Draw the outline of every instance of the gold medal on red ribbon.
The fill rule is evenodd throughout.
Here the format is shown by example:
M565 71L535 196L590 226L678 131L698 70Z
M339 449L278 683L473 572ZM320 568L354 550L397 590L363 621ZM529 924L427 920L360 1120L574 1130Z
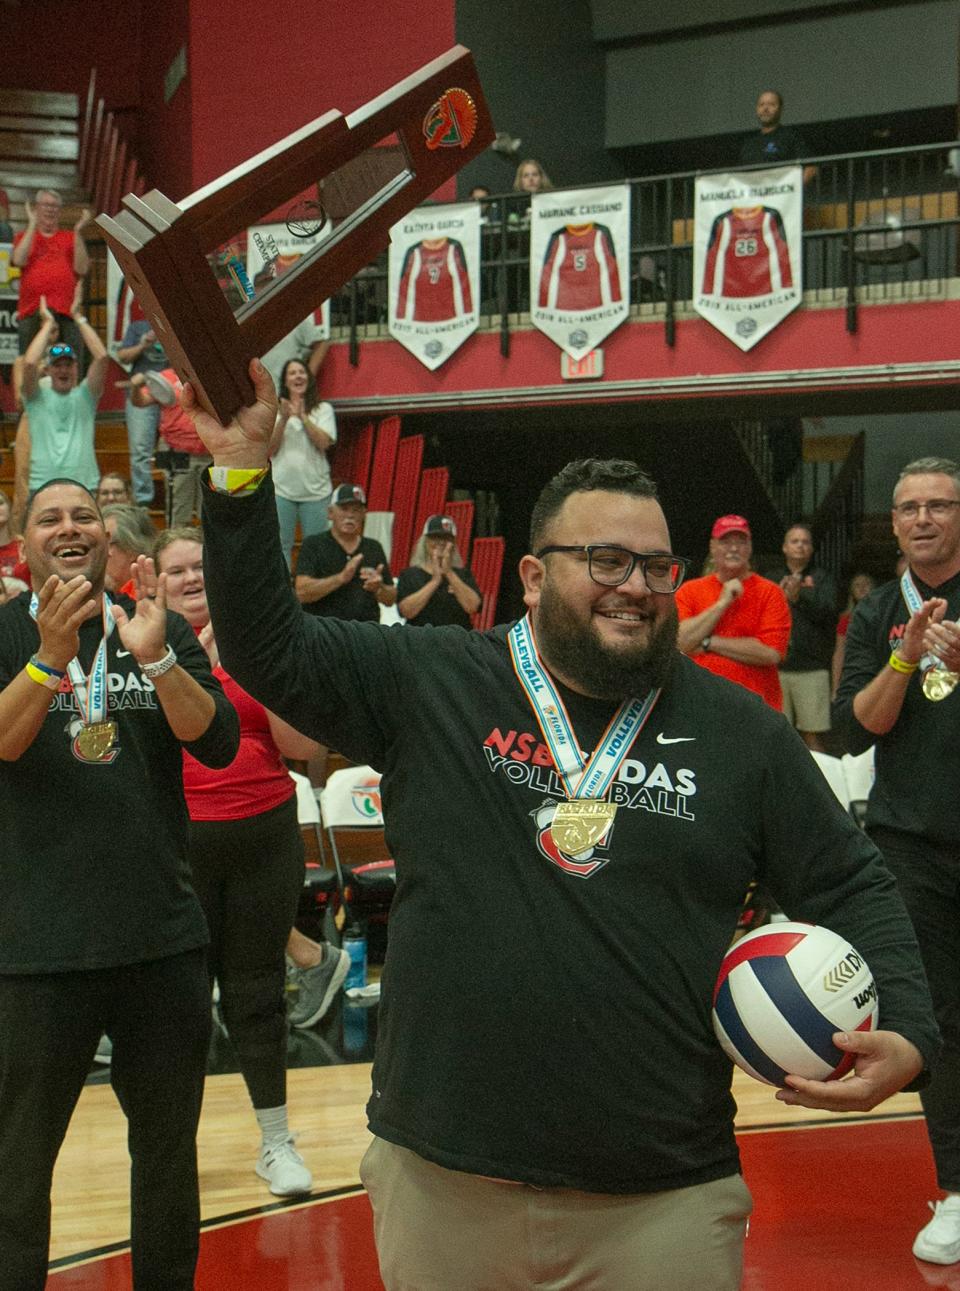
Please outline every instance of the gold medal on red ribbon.
M117 724L112 720L92 723L83 726L77 737L77 745L84 758L90 761L101 761L113 747L117 734Z
M922 682L923 693L928 700L935 702L941 701L953 692L960 680L960 674L951 671L939 665L935 665L927 670L924 674Z
M551 837L561 852L569 856L576 856L601 842L614 819L618 805L602 799L589 799L585 798L565 801L558 804L550 829Z

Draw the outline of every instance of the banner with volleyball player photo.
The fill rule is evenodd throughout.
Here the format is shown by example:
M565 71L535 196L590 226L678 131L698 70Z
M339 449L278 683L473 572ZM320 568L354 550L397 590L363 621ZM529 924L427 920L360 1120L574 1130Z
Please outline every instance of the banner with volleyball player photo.
M750 350L802 302L802 167L792 166L759 172L702 175L696 179L693 260L693 308L744 352Z
M480 203L472 202L448 206L417 208L391 228L388 264L389 334L432 371L445 362L479 326Z
M291 270L298 261L333 231L333 224L328 220L316 231L306 228L299 229L294 233L287 223L268 223L250 227L247 231L246 254L246 275L254 290L267 279L279 278ZM313 320L318 327L317 339L330 339L330 307L328 301L324 301L315 309Z
M574 359L583 358L626 319L629 309L629 186L617 186L536 194L531 201L530 282L531 322Z

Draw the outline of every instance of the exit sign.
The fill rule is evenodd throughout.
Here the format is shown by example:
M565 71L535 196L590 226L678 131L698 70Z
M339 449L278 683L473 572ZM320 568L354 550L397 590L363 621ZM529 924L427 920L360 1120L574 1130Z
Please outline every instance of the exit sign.
M579 359L574 359L564 351L561 352L561 377L566 380L587 379L597 379L602 377L604 369L603 352L602 348L595 348Z

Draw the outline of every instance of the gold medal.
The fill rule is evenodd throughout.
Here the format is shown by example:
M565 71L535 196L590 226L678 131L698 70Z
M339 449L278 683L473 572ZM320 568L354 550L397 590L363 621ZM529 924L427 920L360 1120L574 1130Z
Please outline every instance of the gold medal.
M115 721L102 721L83 726L77 737L77 745L82 756L88 761L100 761L112 748L115 742L117 734L117 727Z
M960 674L950 671L939 665L935 665L927 670L923 676L922 685L923 693L928 700L935 702L942 700L952 693L960 680Z
M569 856L576 856L601 842L614 819L618 805L602 799L583 799L569 800L558 804L550 828L551 837L561 852Z

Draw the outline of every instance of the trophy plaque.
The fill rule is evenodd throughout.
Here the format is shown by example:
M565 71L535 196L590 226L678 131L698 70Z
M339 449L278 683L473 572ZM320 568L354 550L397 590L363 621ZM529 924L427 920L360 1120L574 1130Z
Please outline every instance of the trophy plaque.
M255 397L248 373L250 359L262 356L389 245L389 228L494 141L494 131L470 51L459 45L349 115L332 110L175 204L157 190L123 197L124 210L96 221L179 376L193 385L200 403L223 423Z

